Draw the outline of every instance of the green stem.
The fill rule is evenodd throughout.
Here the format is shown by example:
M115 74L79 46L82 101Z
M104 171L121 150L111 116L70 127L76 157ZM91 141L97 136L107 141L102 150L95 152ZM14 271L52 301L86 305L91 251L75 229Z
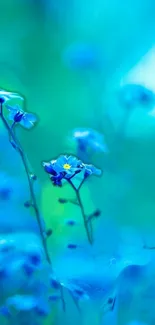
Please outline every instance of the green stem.
M42 228L41 218L40 215L36 200L33 188L32 179L31 181L30 173L28 168L27 161L26 157L22 149L20 144L16 138L15 134L12 129L7 122L3 114L3 109L2 104L1 102L0 109L0 115L4 126L13 140L15 144L20 156L26 173L29 186L30 193L31 199L32 202L31 202L34 209L37 221L39 228L40 234L42 241L43 246L46 258L49 264L51 264L51 262L47 247L46 240L44 236L44 232Z
M93 241L92 243L92 237L89 231L88 227L87 218L85 214L84 207L82 203L80 195L80 191L79 190L81 186L77 189L76 188L73 183L72 183L70 179L66 179L70 185L71 185L74 190L76 194L78 204L80 208L83 219L84 224L84 228L85 228L88 240L91 245L92 245Z

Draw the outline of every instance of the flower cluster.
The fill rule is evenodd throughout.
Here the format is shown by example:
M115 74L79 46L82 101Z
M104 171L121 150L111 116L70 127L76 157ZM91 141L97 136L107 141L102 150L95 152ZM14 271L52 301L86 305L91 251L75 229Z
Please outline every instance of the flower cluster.
M12 295L7 298L4 305L0 307L0 315L4 315L10 317L12 307L21 312L32 312L36 315L46 316L50 313L49 303L61 300L63 309L65 311L65 302L63 294L63 288L64 284L58 281L52 273L52 278L48 282L50 274L44 275L46 265L49 272L53 272L53 266L47 244L47 238L53 233L50 228L47 232L45 226L42 221L35 194L34 187L34 183L36 177L29 168L29 163L26 155L16 135L15 129L17 124L27 129L34 127L38 119L34 114L25 111L18 105L10 105L9 101L16 99L21 101L24 98L17 94L2 90L0 90L0 117L4 127L9 135L8 139L12 146L18 154L24 167L25 173L28 181L30 198L24 204L25 207L34 209L37 224L41 241L43 252L33 249L29 249L18 252L16 245L12 242L7 242L5 238L0 241L0 281L6 281L10 284L18 272L20 274L19 281L22 287L24 281L29 287L33 284L33 289L23 287L25 291L18 294L13 289ZM77 205L81 209L81 214L89 243L93 244L93 229L91 223L93 219L100 215L100 211L97 210L88 216L85 213L83 204L80 195L80 189L85 180L91 175L101 175L101 170L92 165L84 163L75 156L67 155L61 155L56 159L43 163L44 170L48 173L53 184L57 186L61 187L63 181L67 181L71 185L75 192L75 199L68 200L60 198L59 203L65 203L70 202ZM94 130L79 134L75 132L76 141L83 147L88 147L94 150L98 149L104 152L102 139ZM11 186L4 181L0 189L0 200L7 202L14 193ZM46 287L45 294L39 290L39 287L35 280L42 275L47 279ZM79 247L76 243L69 243L66 249L75 249ZM80 173L80 185L76 187L73 181ZM73 226L77 224L73 220L69 220L68 225ZM49 289L56 291L56 294L50 294ZM76 297L80 295L77 288Z
M69 180L73 178L78 174L82 172L84 173L84 179L93 174L97 175L101 175L101 170L93 166L94 165L84 164L84 163L73 156L61 155L56 160L52 160L48 162L43 162L43 166L45 171L49 174L50 174L51 181L52 181L54 185L62 187L62 180Z

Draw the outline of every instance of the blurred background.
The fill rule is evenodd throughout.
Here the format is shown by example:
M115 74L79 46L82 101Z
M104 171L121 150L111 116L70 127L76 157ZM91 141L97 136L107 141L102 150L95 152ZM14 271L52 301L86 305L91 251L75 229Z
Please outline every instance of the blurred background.
M42 161L47 161L55 158L61 154L77 154L76 147L70 140L70 135L75 128L93 128L103 135L108 150L95 153L88 163L93 163L104 172L100 178L92 178L88 186L83 186L82 193L86 209L90 214L94 207L102 211L102 217L98 222L102 224L104 218L109 219L121 227L131 227L154 245L153 241L155 230L155 113L155 100L148 100L144 97L137 102L130 105L129 101L124 101L123 88L129 84L139 84L154 93L155 89L155 4L153 0L130 0L123 1L111 0L0 0L0 88L19 93L25 97L25 109L38 115L39 122L33 130L29 131L20 128L19 137L32 167L39 180L38 191L38 199L40 208L47 227L53 229L53 234L49 240L49 249L52 253L53 259L57 260L64 250L69 241L75 239L81 243L84 239L85 233L76 207L65 207L58 203L58 198L71 195L72 191L65 186L62 190L53 187L42 167ZM0 147L1 168L15 177L24 178L17 168L17 164L11 150L9 157L5 157L4 153L7 149L6 141L2 140ZM66 220L72 219L73 215L78 222L77 230L73 231L66 227ZM66 321L67 325L75 321L74 314L69 314L70 322ZM108 248L112 237L110 232L110 238L106 238L104 243ZM98 243L102 250L103 244L99 237ZM91 321L86 317L84 325ZM93 325L99 324L95 317ZM23 220L28 220L27 216L23 214ZM20 224L18 217L16 225Z

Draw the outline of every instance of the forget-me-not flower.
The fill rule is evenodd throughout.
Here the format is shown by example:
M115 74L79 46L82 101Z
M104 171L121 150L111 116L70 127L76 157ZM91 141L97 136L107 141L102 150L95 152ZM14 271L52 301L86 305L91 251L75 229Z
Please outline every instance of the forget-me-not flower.
M21 310L26 311L34 309L37 305L37 298L35 296L29 295L15 295L13 296L8 298L6 302L7 304L7 306L12 306L18 310L23 311Z
M92 165L85 164L80 160L73 156L61 155L58 159L49 161L50 162L43 162L43 166L45 171L49 174L52 181L54 185L62 187L62 180L68 180L75 177L78 173L83 172L84 172L84 178L88 177L88 176L93 174L96 175L100 175L101 171L97 168Z
M37 121L37 118L35 114L25 112L25 111L21 109L19 105L12 106L8 105L5 107L8 109L9 113L8 119L14 122L14 123L18 123L24 127L24 128L29 129L33 127Z
M75 174L81 171L82 167L81 166L82 162L75 157L73 156L62 155L55 160L51 160L50 162L43 162L43 166L46 172L50 174L55 177L59 175L63 175L65 179L66 178L69 178Z
M137 105L141 105L145 106L147 105L154 104L155 102L155 95L153 91L140 84L125 84L127 85L123 85L120 89L119 98L120 98L120 102L127 107L131 107L132 108L136 106Z
M0 103L3 103L7 101L15 98L16 99L24 100L24 98L17 93L15 93L7 91L1 89L0 92Z
M104 139L104 136L95 130L90 128L77 128L73 130L73 134L72 135L75 140L76 140L78 148L81 152L86 152L87 150L91 150L99 152L108 152L108 149Z
M86 164L82 163L82 167L84 168L84 177L86 177L95 174L93 175L100 176L101 174L101 170L90 164Z

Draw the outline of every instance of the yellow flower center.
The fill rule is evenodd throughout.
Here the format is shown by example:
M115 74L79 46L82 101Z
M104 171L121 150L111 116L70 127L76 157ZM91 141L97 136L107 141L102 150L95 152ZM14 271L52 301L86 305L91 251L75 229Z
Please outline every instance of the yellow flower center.
M71 167L71 165L70 165L66 163L66 164L63 165L63 168L66 169L70 169Z

